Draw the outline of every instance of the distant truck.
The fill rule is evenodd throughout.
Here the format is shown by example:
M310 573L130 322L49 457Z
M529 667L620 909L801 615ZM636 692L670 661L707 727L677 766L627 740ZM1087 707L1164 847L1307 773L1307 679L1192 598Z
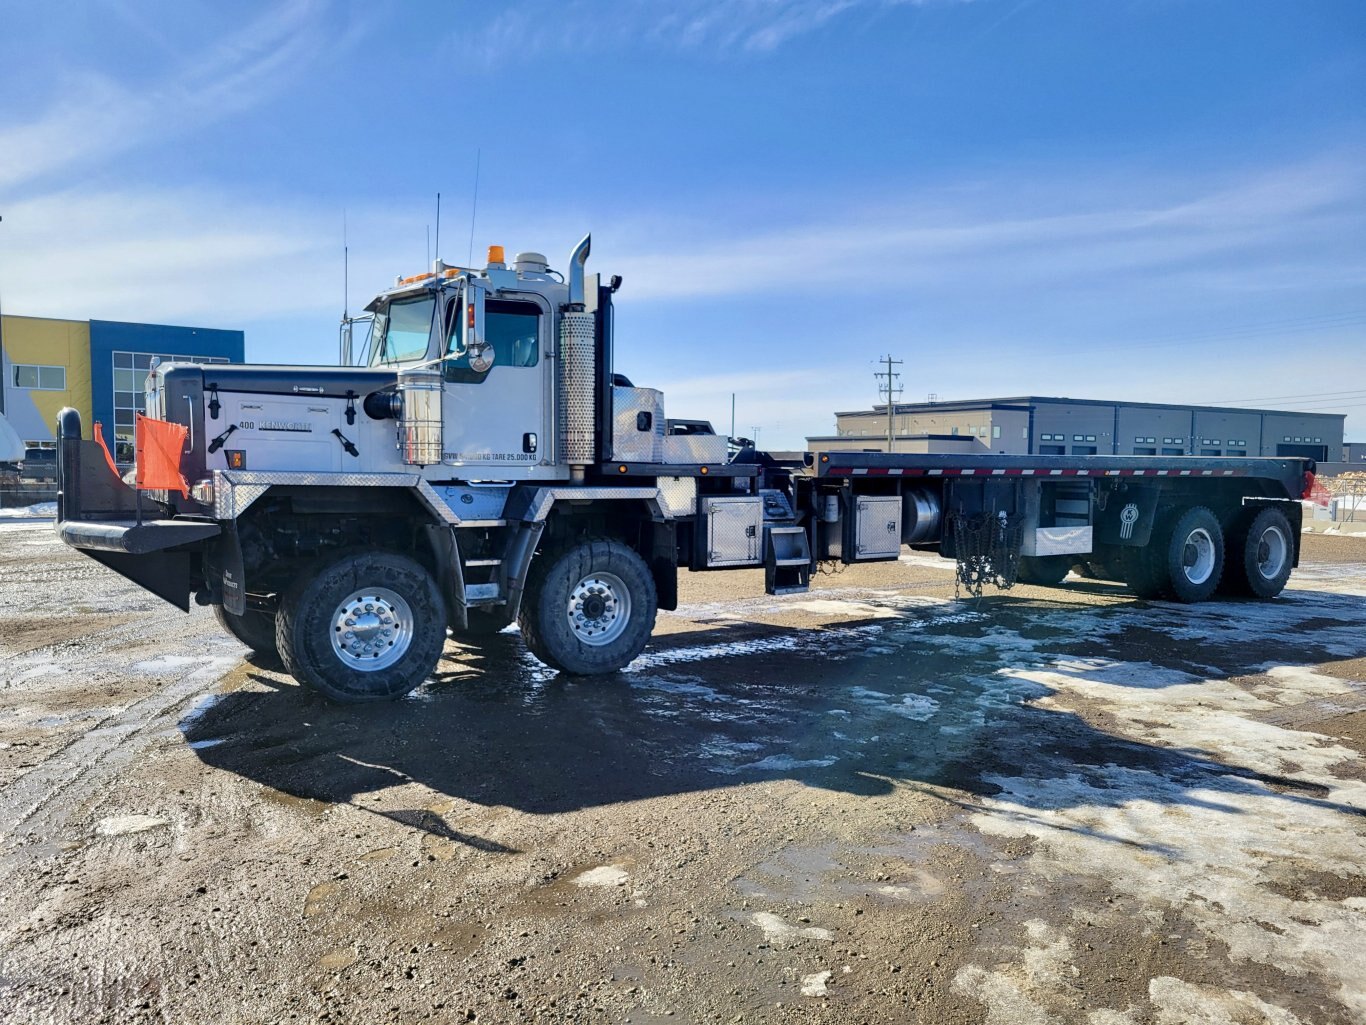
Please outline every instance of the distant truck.
M1307 459L822 453L778 461L748 445L734 451L702 421L666 420L662 394L614 374L614 296L621 282L586 275L591 239L584 238L560 275L537 253L521 253L508 265L497 246L478 270L435 263L430 272L400 279L366 307L374 319L364 367L160 364L146 378L147 415L188 428L180 463L189 490L147 492L141 506L70 408L59 416L60 538L185 611L193 600L213 607L225 628L256 652L276 653L296 680L339 702L398 698L432 674L448 634L474 641L518 621L526 647L544 664L574 675L621 670L644 649L659 610L678 606L677 572L762 568L770 595L804 591L819 564L896 560L905 544L956 560L959 581L973 593L988 583L1058 585L1076 563L1093 576L1122 580L1140 597L1202 602L1220 589L1266 599L1279 594L1298 559L1302 496L1313 483L1314 464Z
M35 447L29 447L25 449L22 461L18 465L18 479L21 484L40 483L54 483L57 478L57 453L55 449L47 449Z

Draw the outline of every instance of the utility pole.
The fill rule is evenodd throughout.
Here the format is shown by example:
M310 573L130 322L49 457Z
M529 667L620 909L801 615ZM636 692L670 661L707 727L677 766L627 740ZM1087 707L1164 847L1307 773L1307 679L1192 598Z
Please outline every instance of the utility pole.
M753 426L752 428L754 448L758 451L759 443L760 426Z
M886 370L875 371L875 377L879 379L879 393L887 399L887 452L894 452L894 408L895 400L903 391L903 387L895 382L902 376L893 370L894 366L901 365L904 361L894 359L890 354L877 362L886 365Z

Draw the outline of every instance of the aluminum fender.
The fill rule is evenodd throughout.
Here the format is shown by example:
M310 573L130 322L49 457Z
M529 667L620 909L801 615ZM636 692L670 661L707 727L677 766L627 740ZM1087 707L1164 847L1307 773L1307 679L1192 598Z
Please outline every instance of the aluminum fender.
M218 471L214 473L214 518L223 521L235 520L273 486L287 485L313 487L324 486L355 488L383 487L412 489L437 520L456 527L462 521L418 473L346 473L275 471Z
M531 488L514 498L509 504L510 517L530 522L544 522L556 501L605 501L636 500L645 501L654 519L662 520L673 519L672 515L662 500L659 487L600 487L585 486L581 487L553 487Z

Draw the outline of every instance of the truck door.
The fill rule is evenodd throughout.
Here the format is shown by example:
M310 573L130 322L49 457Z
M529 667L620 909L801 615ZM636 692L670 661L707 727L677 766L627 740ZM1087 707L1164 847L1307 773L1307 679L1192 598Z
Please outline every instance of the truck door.
M552 319L547 301L532 293L501 294L496 298L486 298L484 288L469 282L462 296L453 300L448 311L443 372L443 464L468 468L466 475L474 479L514 479L546 475L535 468L551 465L553 458L549 417L550 391L548 352Z

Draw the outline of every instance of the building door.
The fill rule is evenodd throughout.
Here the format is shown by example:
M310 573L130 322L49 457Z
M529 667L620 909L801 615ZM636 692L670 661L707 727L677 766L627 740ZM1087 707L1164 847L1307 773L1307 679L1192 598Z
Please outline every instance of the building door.
M1327 461L1327 446L1310 444L1283 444L1277 444L1277 455L1283 457L1298 457L1309 458L1321 462Z

